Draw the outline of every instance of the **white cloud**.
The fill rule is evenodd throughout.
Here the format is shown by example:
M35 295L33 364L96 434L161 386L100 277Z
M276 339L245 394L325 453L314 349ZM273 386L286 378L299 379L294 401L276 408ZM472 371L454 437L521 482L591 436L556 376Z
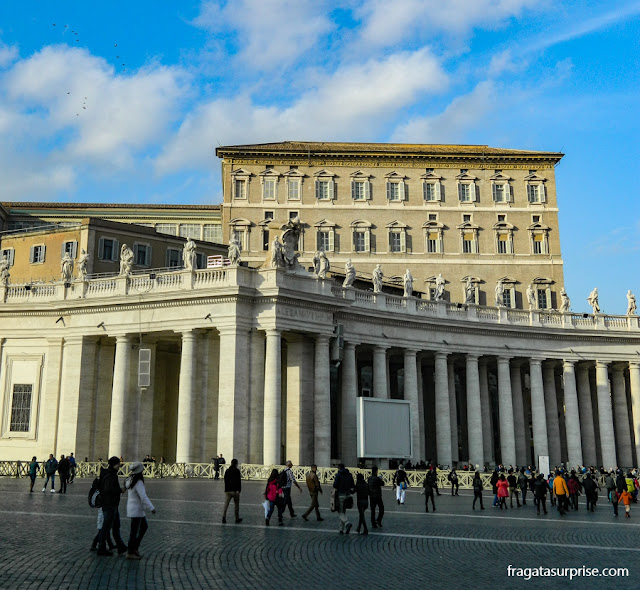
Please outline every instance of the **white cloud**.
M214 33L223 32L228 34L231 29L236 32L240 59L254 67L269 70L279 69L298 60L301 55L313 47L320 36L329 32L333 26L330 20L326 17L327 7L325 2L316 0L230 0L226 3L212 2L205 2L200 15L194 20L194 24Z
M5 67L17 59L19 54L17 46L9 46L1 42L0 43L0 69Z
M288 107L257 107L247 95L225 100L218 99L202 106L186 118L174 140L169 143L157 163L158 173L172 172L184 166L200 166L212 163L214 143L230 144L246 142L276 141L286 139L315 140L362 140L375 138L384 125L397 115L398 110L413 104L420 95L438 93L447 88L448 79L435 57L426 48L415 52L400 52L381 60L371 60L361 65L343 66L332 75L318 78L315 85Z

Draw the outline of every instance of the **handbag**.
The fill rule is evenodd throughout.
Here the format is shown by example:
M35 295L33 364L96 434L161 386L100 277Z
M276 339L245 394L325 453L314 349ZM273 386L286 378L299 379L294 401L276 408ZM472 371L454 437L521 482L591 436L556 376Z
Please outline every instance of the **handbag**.
M406 490L407 488L407 484L406 482L402 482L401 487L401 489Z
M354 505L353 497L351 496L347 496L344 501L344 508L345 510L350 509L352 509Z

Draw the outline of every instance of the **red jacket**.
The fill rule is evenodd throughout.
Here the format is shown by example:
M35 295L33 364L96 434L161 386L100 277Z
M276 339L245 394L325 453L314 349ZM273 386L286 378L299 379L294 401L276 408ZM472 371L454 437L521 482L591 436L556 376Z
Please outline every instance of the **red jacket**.
M509 495L508 487L508 482L505 480L498 480L497 485L497 493L498 497L508 497Z

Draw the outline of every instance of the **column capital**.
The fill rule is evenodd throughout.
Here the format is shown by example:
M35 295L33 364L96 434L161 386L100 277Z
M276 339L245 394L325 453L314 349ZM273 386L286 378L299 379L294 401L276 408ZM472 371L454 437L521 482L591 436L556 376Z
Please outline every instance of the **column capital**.
M568 359L563 359L563 370L572 369L570 370L575 370L575 367L576 361Z
M604 368L608 369L610 364L608 361L596 360L595 363L596 365L596 369L600 369Z
M331 336L330 335L322 334L317 334L315 338L316 343L321 345L325 345L329 343L331 338Z
M616 362L617 363L611 363L610 366L612 372L618 372L622 373L626 368L625 364Z
M280 330L273 328L267 328L269 329L265 329L265 336L269 337L270 336L281 336L281 330Z
M438 359L446 361L449 354L448 352L440 351L436 351L434 354L435 359L438 360Z
M629 366L629 369L633 369L632 368L635 370L640 369L640 360L638 361L630 361L628 362Z
M115 334L113 335L115 338L117 343L123 342L121 343L131 342L133 339L133 334L129 333L123 333L119 334Z
M529 362L530 366L541 366L542 363L544 359L536 358L529 358Z
M497 357L497 363L500 364L510 364L511 356L509 356L501 355Z
M382 351L386 352L390 347L390 345L376 344L373 345L374 351Z
M403 350L404 356L412 355L413 356L417 356L418 352L420 352L420 350L419 349L409 348L404 348Z
M344 344L344 348L354 348L360 344L359 342L349 341L345 341Z

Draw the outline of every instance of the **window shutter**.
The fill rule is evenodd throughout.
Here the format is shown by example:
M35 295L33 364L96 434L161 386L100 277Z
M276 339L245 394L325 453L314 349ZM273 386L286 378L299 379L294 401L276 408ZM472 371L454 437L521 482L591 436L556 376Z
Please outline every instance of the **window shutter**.
M492 184L492 196L494 203L497 199L497 190L495 182L493 183Z
M10 266L14 266L15 248L14 250L13 248L9 250L9 262Z
M504 186L505 196L505 200L506 202L510 202L512 201L511 194L511 188L509 182L506 182Z
M145 261L146 266L151 266L152 258L152 246L147 246L146 250Z
M68 242L63 242L61 246L61 260L65 258L64 257L66 250L66 246Z
M393 230L390 229L388 233L388 251L390 252L394 251L392 250L393 238Z
M320 198L320 181L317 179L316 178L315 185L316 199L319 200Z
M540 202L542 203L546 202L545 186L542 182L539 186L539 190Z
M441 201L441 184L438 180L434 185L435 193L435 200L437 201Z
M322 232L323 231L319 230L316 235L316 249L319 250L321 249L322 245Z
M463 186L460 182L458 185L458 189L459 199L461 202L463 199Z
M424 182L423 183L423 200L426 201L428 200L428 183Z
M356 181L352 180L351 183L351 196L352 200L356 200L356 189L357 191Z
M151 350L149 349L140 348L139 351L138 382L138 387L149 387L151 383Z
M99 240L98 249L98 258L102 260L104 257L104 238L100 238Z
M400 234L400 251L403 253L407 252L406 251L406 231L403 229Z
M120 248L119 241L114 239L113 242L112 261L118 261L119 259L120 252L119 251Z
M332 252L334 251L334 230L332 229L330 229L328 233L329 241L329 251Z
M389 202L391 199L391 182L387 181L386 185L387 199Z
M29 262L32 263L34 262L35 254L35 248L36 247L32 246L30 248L30 253Z
M138 244L134 244L133 248L134 260L134 264L136 264L138 260L138 254L140 247Z
M533 191L532 186L531 184L527 184L527 194L528 202L531 203L533 202Z
M370 183L367 179L364 183L364 187L365 197L366 200L371 200L371 185Z
M44 262L46 259L46 245L42 245L42 254L40 262Z
M365 235L365 251L368 252L370 251L370 231L371 230L367 229L365 231L364 237Z
M333 201L335 192L334 187L334 181L335 180L331 179L328 182L328 199Z
M475 182L469 185L470 193L470 201L472 202L476 202L477 198L476 187Z
M404 201L406 200L406 196L405 185L404 181L398 182L399 186L399 200Z
M77 241L73 241L72 246L72 253L71 255L73 259L76 259L77 257L77 249L78 243Z

